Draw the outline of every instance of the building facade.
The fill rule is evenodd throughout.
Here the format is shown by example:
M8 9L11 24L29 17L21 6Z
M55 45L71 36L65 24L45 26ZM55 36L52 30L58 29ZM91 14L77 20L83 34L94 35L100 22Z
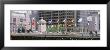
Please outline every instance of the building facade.
M87 11L83 10L78 10L80 11L77 11L77 26L81 28L82 28L82 32L95 31L99 32L100 28L100 15L98 10L85 10ZM80 21L78 22L79 19ZM83 20L81 20L81 19L82 19Z
M30 16L31 12L29 11L19 11L11 10L11 12L10 17L11 15L10 20L10 29L11 27L10 32L12 33L16 33L21 32L25 33L25 31L31 29L31 23ZM18 31L21 30L23 31Z
M11 30L9 31L16 33L18 32L18 29L20 29L25 31L30 29L36 31L40 31L38 30L42 31L43 29L42 25L39 24L39 22L41 19L42 16L44 18L42 19L46 21L44 22L46 22L44 27L46 27L46 29L44 29L44 31L49 32L85 32L94 31L99 32L100 30L100 14L99 12L101 11L95 10L28 10L24 11L26 10L20 11L22 10L17 11L13 10L13 12L11 9L11 15L10 20L11 18L10 23L11 25L10 26ZM42 26L42 30L41 28Z
M75 19L74 12L73 10L44 10L46 11L42 10L40 11L38 11L39 17L43 17L44 19L45 21L46 19L47 25L48 28L52 28L52 27L57 28L55 30L53 29L56 33L57 32L67 31L68 32L72 31L74 28L73 28L75 25L75 21L74 23ZM47 29L47 31L48 31L48 30ZM52 30L52 29L51 29L51 30Z

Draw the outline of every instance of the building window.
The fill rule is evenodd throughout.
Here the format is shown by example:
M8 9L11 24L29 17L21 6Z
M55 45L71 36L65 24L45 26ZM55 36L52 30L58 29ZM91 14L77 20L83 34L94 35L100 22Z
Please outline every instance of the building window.
M20 22L23 22L23 20L24 19L20 18Z
M16 18L13 18L13 22L16 22Z

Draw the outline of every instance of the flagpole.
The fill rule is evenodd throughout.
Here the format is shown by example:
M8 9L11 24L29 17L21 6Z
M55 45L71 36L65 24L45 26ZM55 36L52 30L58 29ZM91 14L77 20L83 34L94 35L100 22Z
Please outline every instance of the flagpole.
M67 33L67 19L66 19L65 24L66 33L65 34ZM67 10L66 12L66 18L67 18Z
M74 15L75 27L73 27L73 31L74 30L77 24L76 19L77 14L77 10L75 10L74 13ZM76 30L75 31L76 33Z
M52 31L52 10L51 12L51 23L50 21L51 25L50 23L51 29Z
M59 32L59 10L58 12L58 34Z
M51 22L52 20L52 10L51 12ZM52 22L51 25L52 26ZM51 27L51 28L52 28L53 27Z

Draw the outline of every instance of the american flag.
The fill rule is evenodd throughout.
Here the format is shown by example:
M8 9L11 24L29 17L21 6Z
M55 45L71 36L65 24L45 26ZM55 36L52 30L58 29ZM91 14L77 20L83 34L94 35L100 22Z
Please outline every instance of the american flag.
M67 17L64 17L66 18L63 20L64 23L67 19Z
M59 19L56 21L59 22Z
M82 18L79 18L78 22L82 22Z
M35 27L35 22L36 22L34 18L32 20L32 26Z
M51 18L48 22L50 25L52 23L52 19Z

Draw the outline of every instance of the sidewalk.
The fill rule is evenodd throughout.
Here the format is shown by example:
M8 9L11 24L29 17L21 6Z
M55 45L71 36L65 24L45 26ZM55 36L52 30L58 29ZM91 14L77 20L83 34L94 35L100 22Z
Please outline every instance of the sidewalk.
M89 38L87 37L101 37L99 36L93 36L88 33L84 33L74 32L70 32L69 34L69 32L65 34L66 33L59 33L61 32L57 33L58 32L51 33L53 32L47 33L43 33L37 32L35 33L11 33L11 36L29 36L42 37L81 37L81 38L85 37Z

